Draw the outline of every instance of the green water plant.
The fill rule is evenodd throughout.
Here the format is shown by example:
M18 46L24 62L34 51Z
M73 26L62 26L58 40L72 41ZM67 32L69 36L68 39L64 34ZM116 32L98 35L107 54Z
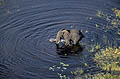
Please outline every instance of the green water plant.
M102 29L111 29L118 28L120 25L120 10L116 8L112 8L112 10L113 14L106 14L100 10L97 11L96 16L99 18L104 19L108 22L107 25L101 26L105 28ZM97 24L96 27L98 27Z
M120 79L120 75L118 75L107 73L99 73L97 74L91 75L89 74L85 76L85 79Z
M109 47L105 49L101 49L101 51L95 54L95 56L94 61L97 62L98 65L96 65L104 70L109 71L119 71L120 73L120 48L115 48L117 47L111 48L113 47Z
M92 75L91 74L92 78L97 79L120 79L120 47L109 47L105 49L100 49L102 50L97 53L96 52L94 60L97 64L97 67L101 68L103 71L106 71L106 73L100 73Z
M63 62L61 62L57 65L54 65L49 67L49 70L55 72L59 70L59 71L60 72L56 73L60 79L70 79L70 77L68 77L65 73L64 75L64 71L68 69L69 66L70 65Z
M116 8L114 8L111 10L115 13L116 17L119 17L120 19L120 10Z
M101 48L100 44L97 43L95 44L88 45L86 49L89 51L87 52L95 52Z
M101 18L105 15L104 14L102 11L98 10L96 16L99 16L97 17Z
M93 74L86 74L82 75L81 74L84 72L80 69L77 69L76 72L74 72L77 76L76 75L75 79L120 79L120 47L107 47L109 48L102 49L98 52L95 54L94 60L96 63L96 67L101 68L102 71L106 71L104 72L97 73L92 75ZM78 76L80 75L81 75L82 76Z
M88 52L95 52L95 54L93 60L96 64L96 66L99 70L100 68L102 72L97 72L94 74L86 73L82 72L83 75L81 75L81 69L77 69L73 74L75 73L76 75L75 79L120 79L120 46L116 47L117 46L112 46L111 42L110 41L106 35L103 35L103 40L104 44L105 44L109 45L104 48L99 44L92 44L90 45L86 44L87 46ZM97 27L95 28L101 27L101 30L102 28L104 32L107 32L113 30L117 31L114 33L120 35L120 28L119 30L120 24L120 10L116 8L113 8L112 10L113 14L106 14L100 10L98 10L96 15L98 18L106 20L107 24L106 25L102 24L101 25L99 24L94 25ZM87 67L86 63L85 66ZM115 42L114 40L113 43ZM87 33L86 31L85 33ZM96 51L97 50L99 51Z
M82 75L84 72L85 71L81 68L76 68L76 70L72 73L75 75Z

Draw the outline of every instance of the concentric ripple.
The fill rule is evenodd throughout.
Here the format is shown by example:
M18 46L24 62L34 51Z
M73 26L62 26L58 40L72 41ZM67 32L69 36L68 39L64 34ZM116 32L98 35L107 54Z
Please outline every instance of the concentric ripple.
M77 67L82 66L84 62L90 64L93 69L89 72L86 71L86 73L90 73L98 71L94 66L95 66L93 60L92 61L93 54L90 54L85 48L82 53L80 51L81 54L75 57L76 56L68 56L68 58L60 58L60 57L56 52L56 48L54 43L50 43L48 40L51 38L55 38L58 31L63 28L68 29L74 28L82 30L82 32L85 37L81 42L87 43L85 44L86 48L88 43L88 45L90 45L94 43L102 45L101 46L101 48L103 48L109 44L109 43L113 45L113 40L118 46L120 43L115 39L116 37L113 32L103 30L101 25L105 25L108 23L103 19L101 19L96 16L97 10L101 10L109 14L111 12L111 8L116 5L109 4L109 2L104 2L106 1L102 0L98 2L98 0L89 1L89 0L83 1L85 0L79 1L72 0L49 1L28 1L22 0L24 1L19 1L19 3L13 3L14 5L8 3L8 2L4 3L4 8L0 9L4 11L10 8L11 12L9 13L5 13L3 14L1 13L0 17L4 19L5 21L0 20L0 21L4 23L0 23L0 70L1 68L0 75L2 72L2 78L7 77L7 79L59 79L58 75L56 73L49 71L49 67L52 65L56 65L60 62L65 62L71 65L71 66L70 70L66 70L64 73L71 77L71 79L74 78L74 75L70 75L68 71L72 70ZM20 5L20 8L17 10L14 8L16 5ZM103 37L105 36L107 41L108 39L109 41L110 42L105 42ZM101 27L97 28L95 27L97 23ZM61 72L59 70L55 72ZM10 5L14 7L8 7L10 6ZM86 68L83 69L87 70ZM5 18L8 17L7 19Z

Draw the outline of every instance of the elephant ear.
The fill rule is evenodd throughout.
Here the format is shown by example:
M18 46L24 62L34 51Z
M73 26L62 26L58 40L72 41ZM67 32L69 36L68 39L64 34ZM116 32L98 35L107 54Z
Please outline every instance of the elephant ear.
M82 33L80 29L79 31L79 34L82 38L85 37Z

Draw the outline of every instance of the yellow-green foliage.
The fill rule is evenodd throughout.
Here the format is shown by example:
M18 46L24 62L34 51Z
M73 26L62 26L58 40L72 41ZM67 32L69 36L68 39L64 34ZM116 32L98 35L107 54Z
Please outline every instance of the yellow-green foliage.
M114 75L109 73L103 74L105 73L97 73L99 74L91 75L92 79L120 79L120 75Z
M60 79L70 79L70 77L69 77L65 74L62 73L66 70L67 70L67 69L69 66L69 64L65 64L64 62L60 62L58 66L56 65L54 65L50 67L49 68L50 71L56 72L56 70L57 70L61 71L56 74L58 75Z
M104 14L102 11L98 10L96 15L97 17L106 19L106 21L109 22L107 23L112 25L106 25L105 24L106 28L104 26L104 29L111 29L118 28L120 25L120 10L116 8L114 8L112 9L113 13L114 14L108 15L109 14ZM114 18L110 18L113 16L116 16ZM96 27L98 27L97 24ZM102 25L102 27L103 27L103 26Z
M118 19L113 19L111 22L111 23L113 26L115 28L119 27L120 23L120 20Z
M78 68L72 73L75 75L80 75L84 73L84 70L82 68Z
M99 79L120 79L120 47L118 48L114 47L114 48L109 47L109 48L104 49L99 52L95 54L95 60L94 58L95 62L97 62L98 65L97 66L104 70L108 71L109 72L110 71L112 73L105 73L107 74L101 73L97 73L99 74L92 75L92 78ZM114 72L119 72L119 74L114 74Z
M97 50L101 48L99 44L92 44L90 45L89 45L87 49L88 49L89 52L95 52Z
M105 71L105 73L99 72L101 73L97 73L93 75L89 74L85 74L81 75L81 73L80 75L81 69L76 70L75 74L76 76L76 78L74 79L120 79L120 47L112 47L112 45L111 45L110 40L107 39L107 36L103 35L103 39L105 44L109 44L111 47L105 48L107 49L101 49L102 46L99 44L95 44L89 45L85 44L87 45L87 50L90 52L96 52L94 59L95 63L96 61L96 66L102 70L103 71ZM101 19L101 18L106 20L107 23L108 21L107 25L99 26L101 25L96 24L96 27L102 27L103 30L107 30L108 31L112 29L115 29L116 30L116 34L120 35L120 28L119 30L120 24L120 10L116 8L114 8L112 9L113 13L114 14L107 15L109 14L104 14L102 11L98 10L96 16ZM86 33L89 31L84 32ZM95 51L97 50L100 52ZM85 66L87 67L86 63ZM114 41L113 42L114 44Z
M99 10L98 10L96 15L100 18L104 16L103 12Z
M81 77L79 76L74 78L77 79L120 79L120 75L114 75L109 73L103 74L105 73L99 73L97 74L93 74L95 75L87 74L83 76L85 77Z
M116 16L117 17L119 17L120 19L120 10L116 8L114 8L112 9Z
M76 79L120 79L120 47L116 48L118 47L115 47L111 48L113 47L109 47L105 49L101 49L101 51L97 52L95 55L94 61L97 63L97 67L102 69L103 70L108 72L104 73L101 73L103 72L95 74L94 75L88 74L82 75L84 72L81 68L76 70L74 73L76 75L77 75L75 78ZM81 75L80 77L79 75L80 75ZM110 72L112 73L109 73Z
M99 52L95 54L95 60L94 58L95 62L96 62L98 63L98 67L100 67L104 70L111 71L119 71L120 73L120 65L119 67L120 63L120 57L119 59L120 55L120 48L115 48L117 47L112 48L110 47L108 48L107 48L103 50L102 50Z

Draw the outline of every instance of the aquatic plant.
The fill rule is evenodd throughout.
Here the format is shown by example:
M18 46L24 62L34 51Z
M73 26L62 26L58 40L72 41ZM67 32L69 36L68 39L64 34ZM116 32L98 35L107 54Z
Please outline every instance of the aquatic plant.
M120 75L118 75L107 73L99 73L97 74L91 75L89 74L85 75L85 79L120 79ZM78 77L78 79L79 79L79 78ZM81 77L81 79L82 79L82 78Z
M50 71L56 72L56 70L57 70L61 71L56 74L58 75L60 79L70 79L70 77L69 77L65 74L62 73L66 70L67 70L67 67L69 67L69 64L65 64L64 62L60 62L57 67L57 65L54 65L50 67L49 68Z
M103 49L99 52L95 54L95 56L94 61L97 62L98 65L96 65L104 70L109 71L119 71L120 73L120 48L113 47L115 48L110 47L109 48Z
M119 17L120 19L120 10L116 8L114 8L111 10L115 13L116 17Z
M86 48L88 51L89 52L95 52L99 49L101 48L100 44L96 43L96 44L87 45L89 46Z
M82 75L84 72L85 71L81 68L77 68L74 72L71 72L75 75Z
M103 12L99 10L97 12L96 16L103 19L105 19L108 22L107 25L104 25L104 28L103 29L114 29L114 28L118 28L120 26L120 10L116 8L114 8L112 10L113 11L113 14L110 14L110 15L106 14ZM98 27L98 25L95 26ZM106 27L105 26L106 26Z
M105 49L101 49L99 52L98 51L95 55L94 61L98 64L96 65L97 67L102 69L102 71L106 71L107 72L102 72L91 75L92 74L85 74L81 76L78 75L84 74L83 73L82 69L78 69L74 72L76 76L75 79L120 79L120 47L116 48L118 47L109 47Z
M95 54L95 56L94 60L97 64L97 67L101 68L103 71L106 71L106 73L99 73L92 75L88 76L91 77L93 78L91 79L120 79L120 47L116 48L118 47L115 47L111 48L113 47L109 47L105 49L101 49L101 51Z
M115 28L119 27L120 23L120 20L118 19L113 19L111 22L111 23L113 26Z
M100 18L101 18L105 15L104 14L102 11L98 10L96 15Z
M81 70L83 69L80 68L73 72L75 73L72 73L76 75L75 79L120 79L120 47L115 47L117 46L112 47L113 42L115 46L115 42L114 40L111 44L110 40L107 39L109 38L105 35L103 35L103 40L104 44L106 44L110 47L105 46L108 48L104 48L100 45L102 44L92 43L94 44L89 44L89 45L86 43L85 42L86 48L88 51L89 52L95 52L94 59L93 57L95 64L96 62L96 67L101 69L102 72L97 72L94 74L82 74L85 72ZM116 8L113 8L112 10L113 14L106 14L103 12L99 10L98 10L96 15L98 18L106 20L107 24L106 25L102 24L102 26L98 24L95 24L96 28L101 27L101 30L102 28L104 32L106 32L110 31L115 30L115 34L116 34L120 35L120 28L119 30L120 24L120 10ZM84 32L86 33L89 31L87 30ZM87 66L87 64L84 65Z

